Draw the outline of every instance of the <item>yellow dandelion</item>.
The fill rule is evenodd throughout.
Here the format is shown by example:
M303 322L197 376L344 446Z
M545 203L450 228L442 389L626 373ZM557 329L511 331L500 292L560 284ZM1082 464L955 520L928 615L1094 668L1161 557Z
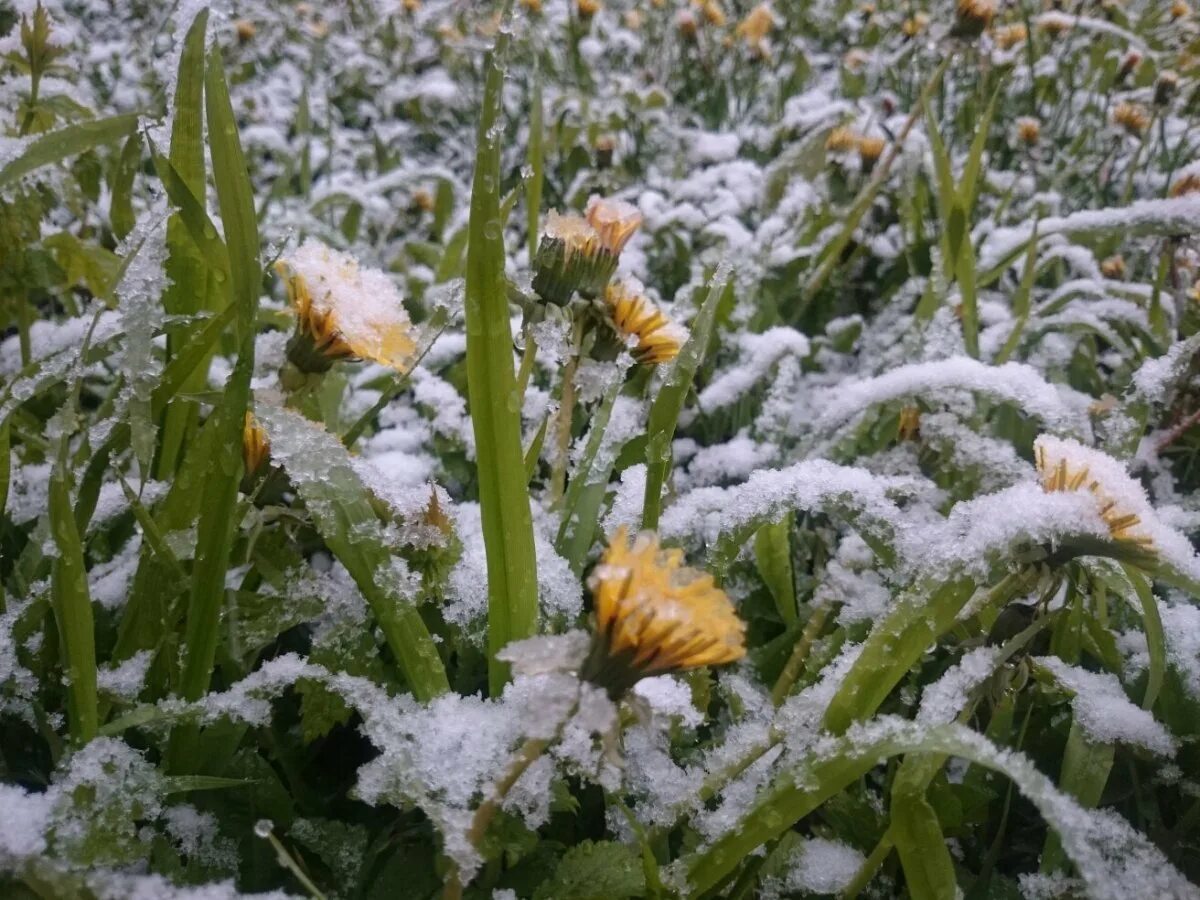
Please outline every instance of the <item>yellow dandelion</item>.
M1137 104L1122 100L1114 109L1112 116L1112 123L1132 135L1141 136L1149 126L1150 121L1149 116L1145 109Z
M1015 23L994 28L991 33L996 45L1004 50L1009 50L1028 39L1028 30L1024 23Z
M596 229L583 217L576 214L561 215L552 210L548 215L534 263L533 289L544 301L565 307L576 290L589 296L595 296L612 276L617 264L617 257L606 250Z
M904 441L914 441L920 436L920 408L915 406L905 406L900 410L897 431L898 439Z
M589 200L586 210L586 218L599 237L602 248L614 256L618 256L643 221L643 216L634 205L621 201L602 198L594 194Z
M601 0L576 0L576 10L580 18L585 21L592 19L602 8Z
M1176 198L1191 194L1200 193L1200 170L1185 173L1172 183L1169 192L1170 197Z
M588 580L593 599L596 628L592 651L580 675L618 697L641 677L733 662L745 656L745 626L725 593L716 586L710 574L684 566L683 552L678 549L662 549L654 533L641 533L630 543L624 526L611 537L610 544Z
M248 42L254 38L257 32L257 28L254 22L248 19L237 19L234 23L235 30L238 40L243 43Z
M1021 117L1017 119L1016 128L1016 134L1019 141L1028 146L1036 145L1040 139L1040 123L1036 118L1028 117Z
M864 169L871 169L878 160L886 147L886 142L882 137L861 135L856 142L856 148L859 154Z
M724 11L720 5L716 0L697 0L697 5L699 5L706 22L710 25L717 27L724 27L727 21Z
M1071 440L1042 435L1035 442L1035 460L1043 489L1048 492L1089 492L1096 500L1098 512L1114 541L1136 545L1140 549L1153 552L1153 539L1141 529L1142 517L1138 510L1149 510L1143 489L1128 476L1118 462L1102 453Z
M276 263L276 270L284 278L289 298L297 317L297 329L288 347L288 359L303 372L312 373L327 371L333 361L346 359L369 360L403 372L410 366L415 346L410 322L398 291L389 277L381 271L359 266L356 259L309 238L293 254Z
M251 411L247 410L244 419L242 451L245 475L252 475L259 469L270 453L270 444L265 431Z
M1171 6L1170 11L1171 18L1176 20L1190 16L1192 11L1190 5L1184 0L1174 0Z
M432 212L435 207L435 199L432 193L428 189L421 188L414 192L412 199L414 207L424 212Z
M1115 280L1119 280L1123 279L1126 273L1126 265L1122 256L1118 254L1109 257L1103 260L1100 264L1100 271L1105 278Z
M752 51L759 55L766 55L765 41L776 24L774 13L769 3L764 2L755 6L737 26L735 30L736 35L743 40Z
M922 33L928 28L930 21L930 17L925 12L918 12L913 16L905 19L901 25L901 32L908 38L913 38Z
M956 20L951 32L954 36L969 38L975 38L982 34L991 24L996 11L996 5L995 0L958 0L956 8Z
M838 126L831 131L825 142L826 151L841 153L847 153L855 149L860 136L851 128L847 126Z
M605 301L609 317L619 334L631 342L636 339L632 354L639 362L650 365L659 364L673 359L679 352L687 336L686 330L672 321L651 301L646 297L634 282L610 282L605 291Z

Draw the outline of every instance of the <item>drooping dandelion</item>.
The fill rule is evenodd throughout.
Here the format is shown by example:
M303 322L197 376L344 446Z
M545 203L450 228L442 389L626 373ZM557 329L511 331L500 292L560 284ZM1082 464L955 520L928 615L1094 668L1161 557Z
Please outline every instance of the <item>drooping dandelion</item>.
M594 603L595 629L592 648L580 676L608 690L610 696L618 697L639 679L664 673L733 662L745 656L745 626L728 598L708 573L684 566L683 550L662 548L654 533L641 533L630 543L627 530L622 527L610 538L610 544L588 580Z
M634 281L610 282L605 291L605 304L609 318L620 336L633 345L632 354L639 362L652 365L669 361L677 355L687 337L687 330L670 320L642 291Z
M296 329L288 346L288 360L304 373L326 372L336 360L369 360L402 372L411 367L415 345L411 323L395 285L383 271L360 266L356 259L309 238L292 254L277 262L276 269L284 279L297 321Z

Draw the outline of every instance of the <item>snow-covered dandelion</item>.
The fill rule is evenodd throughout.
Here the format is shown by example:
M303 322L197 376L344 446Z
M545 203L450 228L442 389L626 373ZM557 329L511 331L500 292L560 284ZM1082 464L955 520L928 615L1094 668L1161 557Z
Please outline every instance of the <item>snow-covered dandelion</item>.
M270 453L270 443L265 431L252 412L247 411L244 417L242 451L245 475L252 475L260 468Z
M617 257L605 250L598 233L585 218L576 214L561 215L552 210L548 215L534 262L533 289L543 301L565 307L576 290L589 296L597 293L611 277L617 265Z
M586 210L586 219L598 236L602 248L614 258L619 256L625 246L640 226L643 220L642 213L634 206L626 202L604 198L594 195L589 200Z
M614 533L609 545L588 581L594 600L595 630L591 651L580 675L618 697L641 678L670 672L733 662L745 656L745 626L728 598L708 573L684 566L683 551L677 548L663 549L654 533L640 533L631 544L624 526Z
M1159 106L1166 106L1175 95L1179 86L1179 77L1177 73L1171 70L1163 70L1156 80L1154 91L1154 103Z
M657 364L669 361L677 355L687 335L686 330L671 321L632 281L611 282L605 290L605 302L608 315L619 334L630 342L637 341L632 351L635 358L644 364Z
M576 0L576 11L580 18L585 21L590 21L602 8L601 0Z
M1175 0L1171 5L1170 12L1171 18L1175 20L1182 19L1190 16L1192 12L1190 5L1184 0Z
M995 0L958 0L956 8L956 20L951 32L954 36L968 38L975 38L982 34L991 24L996 11L996 5Z
M1172 198L1176 198L1191 194L1195 194L1200 193L1200 171L1195 172L1189 172L1181 176L1172 183L1168 193Z
M325 372L336 360L369 360L402 372L410 368L415 347L411 324L398 291L389 277L383 271L360 266L357 260L310 238L294 254L277 262L276 270L284 278L289 298L297 318L296 330L288 346L288 360L304 373Z
M1145 504L1144 494L1139 486L1125 475L1116 461L1099 452L1073 441L1041 435L1035 443L1035 459L1043 489L1048 492L1066 492L1087 491L1095 497L1099 514L1114 541L1134 545L1143 550L1153 550L1153 539L1141 529L1142 517L1132 509Z
M919 12L914 15L904 20L901 24L901 32L908 38L913 38L927 30L931 18L925 12Z

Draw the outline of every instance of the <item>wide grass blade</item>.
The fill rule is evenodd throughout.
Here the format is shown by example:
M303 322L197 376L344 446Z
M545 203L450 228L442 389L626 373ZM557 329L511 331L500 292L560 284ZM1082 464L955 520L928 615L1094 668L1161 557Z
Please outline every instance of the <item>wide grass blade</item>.
M52 164L99 146L120 141L128 137L137 126L139 116L135 113L127 113L110 117L92 120L71 125L40 137L30 143L24 151L0 170L0 188L7 186L41 167Z
M508 667L494 657L509 642L532 635L537 628L538 604L533 528L522 458L520 408L512 362L512 338L504 273L505 255L499 197L501 110L505 58L510 38L503 26L485 62L486 79L478 129L478 141L468 231L465 308L469 405L476 442L479 494L488 573L488 613L489 689L498 694L508 676Z
M723 263L712 276L708 293L691 326L691 334L676 358L649 412L647 428L646 461L647 469L641 528L651 530L657 529L661 512L662 494L671 461L671 446L679 416L698 369L708 349L721 300L731 286L729 266Z
M407 683L418 700L428 700L450 689L438 651L413 601L412 590L389 547L389 539L377 517L369 495L352 466L348 452L337 438L298 414L282 408L258 404L255 411L270 439L273 458L280 462L294 484L324 541L350 574L368 602Z

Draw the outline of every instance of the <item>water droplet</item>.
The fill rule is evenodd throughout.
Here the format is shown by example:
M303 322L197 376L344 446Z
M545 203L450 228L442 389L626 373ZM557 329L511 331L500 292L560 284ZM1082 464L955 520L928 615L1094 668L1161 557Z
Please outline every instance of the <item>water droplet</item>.
M500 221L493 219L484 224L484 235L490 240L495 240L499 238L501 234L501 230Z

